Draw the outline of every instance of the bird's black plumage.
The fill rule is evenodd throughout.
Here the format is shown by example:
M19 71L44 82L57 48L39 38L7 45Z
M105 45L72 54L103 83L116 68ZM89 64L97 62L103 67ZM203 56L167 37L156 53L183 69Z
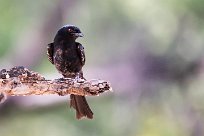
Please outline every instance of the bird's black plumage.
M83 36L80 30L80 29L75 26L71 25L67 25L58 30L53 43L48 44L47 48L47 52L48 58L51 63L55 65L56 68L64 77L69 78L75 78L78 76L83 79L83 75L82 68L85 63L85 56L84 47L79 43L74 41L79 37ZM79 119L84 116L91 119L93 118L93 114L84 96L71 95L70 106L76 109L76 117Z

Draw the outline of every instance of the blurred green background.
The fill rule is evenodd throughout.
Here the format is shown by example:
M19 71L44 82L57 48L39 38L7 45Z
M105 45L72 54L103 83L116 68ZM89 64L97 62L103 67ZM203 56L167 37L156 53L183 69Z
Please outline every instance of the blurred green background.
M32 70L40 73L47 78L52 79L61 77L54 67L47 59L46 52L46 45L52 41L58 29L65 24L73 24L79 27L85 36L77 41L81 42L85 48L87 60L84 69L84 74L87 79L98 78L107 80L111 82L114 92L103 94L98 97L87 97L88 101L94 113L94 120L76 120L74 110L69 109L68 101L68 97L50 96L10 97L4 104L0 105L0 136L40 136L77 136L81 135L86 136L200 136L204 135L204 71L203 63L204 43L204 0L184 0L180 1L174 0L105 0L101 1L89 0L85 1L79 0L55 0L51 1L47 0L42 1L38 0L33 1L29 0L0 0L0 63L1 69L22 65Z

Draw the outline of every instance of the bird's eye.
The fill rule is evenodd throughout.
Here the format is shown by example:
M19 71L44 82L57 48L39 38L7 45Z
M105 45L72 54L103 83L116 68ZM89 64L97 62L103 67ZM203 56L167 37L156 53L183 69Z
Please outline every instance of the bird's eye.
M70 32L74 31L73 30L69 28L68 31Z

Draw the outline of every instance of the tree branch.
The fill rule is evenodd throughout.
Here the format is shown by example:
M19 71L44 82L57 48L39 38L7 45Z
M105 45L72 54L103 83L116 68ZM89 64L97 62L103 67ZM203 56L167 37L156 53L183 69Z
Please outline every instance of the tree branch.
M85 96L87 95L92 96L98 95L104 92L111 91L112 89L110 85L107 81L99 80L93 80L87 81L83 79L77 79L79 80L68 78L61 78L53 80L46 80L44 77L37 73L29 70L21 66L19 66L11 69L7 71L6 69L2 69L0 72L0 102L3 102L6 98L6 96L18 96L37 95L58 94L58 95L63 96L70 94L80 95Z

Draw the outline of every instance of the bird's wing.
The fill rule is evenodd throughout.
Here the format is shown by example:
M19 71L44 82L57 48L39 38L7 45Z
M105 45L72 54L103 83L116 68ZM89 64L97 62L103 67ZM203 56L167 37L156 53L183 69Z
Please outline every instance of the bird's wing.
M85 63L85 56L84 47L81 45L83 44L81 44L77 42L76 41L77 48L77 52L81 60L82 67Z
M52 43L51 43L47 45L47 52L48 60L53 64L54 64L53 57L54 44Z

